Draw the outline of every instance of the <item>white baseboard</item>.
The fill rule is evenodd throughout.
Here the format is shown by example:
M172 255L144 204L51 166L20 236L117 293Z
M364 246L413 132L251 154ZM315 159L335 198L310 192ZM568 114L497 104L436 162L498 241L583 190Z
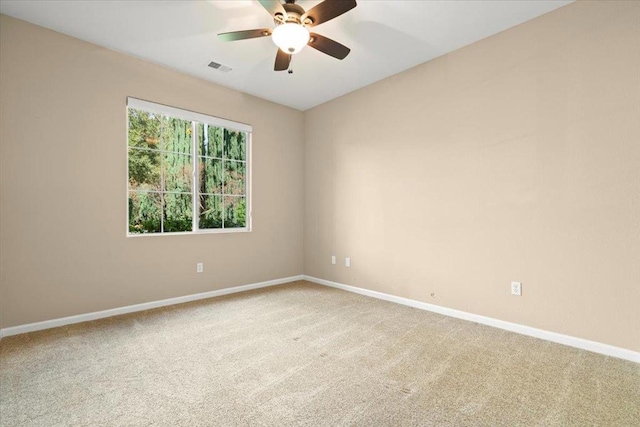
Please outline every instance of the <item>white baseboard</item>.
M251 284L145 303L39 322L0 329L0 338L94 320L167 306L236 293L303 280L371 297L404 305L490 326L509 331L605 355L640 363L640 353L634 351L584 339L552 332L514 323L414 300L334 282L327 280L305 275L299 275Z
M379 299L433 312L452 317L486 325L521 334L605 355L640 363L640 353L630 350L584 339L552 332L488 317L410 299L356 287L310 276L304 275L303 279L307 281Z
M47 329L73 324L141 311L177 304L242 292L255 289L278 285L288 283L299 280L303 280L303 276L299 275L240 286L227 288L179 297L144 303L101 311L55 319L33 323L0 329L0 338L15 335Z

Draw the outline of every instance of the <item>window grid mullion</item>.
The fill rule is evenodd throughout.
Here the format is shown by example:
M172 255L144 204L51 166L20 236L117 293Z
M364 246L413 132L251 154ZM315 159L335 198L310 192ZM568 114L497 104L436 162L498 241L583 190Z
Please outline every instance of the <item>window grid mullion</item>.
M221 162L222 166L221 171L221 208L222 228L224 231L225 227L225 218L226 214L225 205L225 191L226 175L225 170L226 172L225 155L226 155L225 144L226 129L223 128L222 133L222 138L221 155L222 157Z
M147 151L156 152L162 154L172 154L185 156L189 156L190 154L191 153L186 153L175 151L158 149L146 147L142 147L131 146L127 147L130 149L143 151ZM207 156L202 156L205 157Z
M198 220L199 218L199 197L198 192L199 186L198 179L199 173L198 168L197 145L198 141L197 134L197 130L198 126L196 122L192 121L192 174L192 231L195 232L199 230Z
M221 193L222 205L221 203L222 209L221 215L222 217L222 229L226 228L225 227L225 218L226 214L225 207L225 188L226 176L225 171L226 171L225 167L224 150L224 133L223 136L223 148L222 171L222 178L221 185L222 183Z
M165 193L164 195L166 189L165 182L164 157L161 152L160 157L160 194L161 202L160 206L161 210L160 212L161 224L161 233L164 233L164 227L165 205ZM164 123L161 123L160 132L160 143L162 144L163 139L164 127Z

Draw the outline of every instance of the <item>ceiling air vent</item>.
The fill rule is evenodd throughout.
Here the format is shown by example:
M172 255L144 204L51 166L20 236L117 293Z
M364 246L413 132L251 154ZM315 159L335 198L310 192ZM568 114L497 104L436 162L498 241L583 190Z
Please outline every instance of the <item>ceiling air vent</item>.
M232 70L233 69L229 67L212 61L212 62L209 63L208 66L214 69L218 70L222 72L228 72Z

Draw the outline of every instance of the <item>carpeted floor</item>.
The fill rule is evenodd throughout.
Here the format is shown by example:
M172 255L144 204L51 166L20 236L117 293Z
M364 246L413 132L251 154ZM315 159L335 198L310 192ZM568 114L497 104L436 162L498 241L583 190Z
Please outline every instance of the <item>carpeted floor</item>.
M541 426L564 425L640 426L640 365L407 307L304 282L297 283L7 338L0 342L0 426L324 426L347 425L376 426Z

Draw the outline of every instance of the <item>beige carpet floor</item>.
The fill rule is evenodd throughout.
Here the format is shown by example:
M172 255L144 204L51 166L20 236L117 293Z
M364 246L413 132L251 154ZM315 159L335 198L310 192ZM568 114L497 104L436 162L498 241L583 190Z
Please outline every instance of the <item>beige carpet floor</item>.
M386 426L640 426L640 365L633 363L305 282L296 283L7 338L0 341L0 426Z

